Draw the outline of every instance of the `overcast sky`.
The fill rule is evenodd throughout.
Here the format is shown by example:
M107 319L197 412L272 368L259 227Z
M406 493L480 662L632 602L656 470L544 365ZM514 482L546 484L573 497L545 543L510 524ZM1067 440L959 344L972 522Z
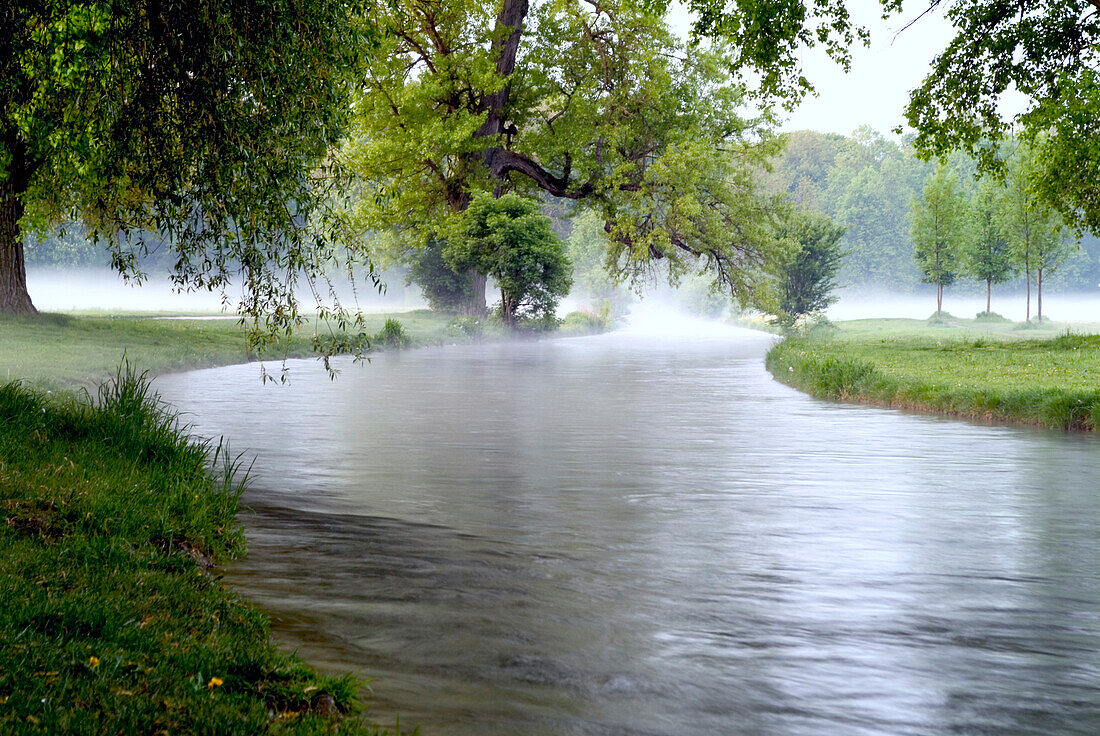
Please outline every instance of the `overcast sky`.
M856 127L866 124L885 134L904 122L903 109L908 100L909 91L918 86L926 75L933 57L952 39L952 28L941 10L929 13L899 34L901 29L928 7L927 2L907 2L905 12L886 21L881 20L878 0L851 0L848 5L854 20L871 31L871 47L858 46L853 49L851 70L847 75L822 52L815 50L805 53L803 58L807 75L817 90L817 96L806 99L783 126L784 130L812 129L849 135Z
M806 75L816 87L817 95L806 99L788 118L782 129L786 131L810 129L847 135L863 124L891 137L893 128L905 125L903 113L910 91L918 86L927 74L932 60L950 41L954 31L940 8L921 17L921 12L928 8L928 0L906 0L904 12L883 22L879 0L848 0L847 5L855 22L871 32L870 47L859 45L852 49L851 71L846 74L820 50L804 51L803 62ZM673 7L670 19L674 27L686 29L689 25L688 14L680 7ZM1015 114L1022 108L1022 98L1012 97L1002 104L1002 113ZM908 23L920 17L910 27L901 31Z

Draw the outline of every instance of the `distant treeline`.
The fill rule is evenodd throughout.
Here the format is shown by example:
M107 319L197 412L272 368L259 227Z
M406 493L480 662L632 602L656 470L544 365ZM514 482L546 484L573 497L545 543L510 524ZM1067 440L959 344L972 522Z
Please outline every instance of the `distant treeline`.
M921 196L926 179L935 170L935 163L919 161L908 145L891 140L864 126L849 136L808 131L789 133L786 151L774 161L773 170L764 175L772 190L786 192L794 203L823 213L847 228L843 241L845 254L838 281L840 286L861 290L916 290L921 284L921 275L915 261L910 216L913 200ZM1048 278L1047 287L1052 291L1096 290L1100 280L1100 240L1087 234L1060 268ZM958 154L948 162L968 196L977 188L974 161ZM953 289L979 293L985 284L960 281ZM1010 282L1006 288L1013 289L1016 282Z
M80 223L72 222L60 225L44 236L27 235L24 244L25 261L28 267L66 269L96 267L109 268L112 262L112 253L108 244L102 241L98 242L88 236ZM135 254L144 269L151 270L167 269L174 263L175 255L170 247L160 241L158 237L147 234L144 239L145 248L136 247L137 239L126 250Z

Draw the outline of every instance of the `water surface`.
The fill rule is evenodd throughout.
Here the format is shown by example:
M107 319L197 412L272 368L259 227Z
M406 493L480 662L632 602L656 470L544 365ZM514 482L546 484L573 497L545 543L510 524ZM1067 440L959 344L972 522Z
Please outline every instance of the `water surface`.
M258 456L248 502L249 558L230 567L228 579L272 614L278 635L324 667L373 677L375 717L420 725L425 736L448 734L1039 734L1100 732L1100 446L1094 437L972 424L814 400L770 380L761 363L770 338L734 328L678 328L663 332L630 331L592 338L417 350L376 356L368 366L347 365L334 383L312 362L295 363L290 387L261 386L255 366L238 366L163 377L158 387L205 435L225 435Z

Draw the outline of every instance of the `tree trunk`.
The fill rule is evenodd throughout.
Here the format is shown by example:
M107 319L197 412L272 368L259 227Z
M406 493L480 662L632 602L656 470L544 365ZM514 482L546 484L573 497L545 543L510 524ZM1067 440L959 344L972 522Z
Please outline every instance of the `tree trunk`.
M943 285L937 282L937 305L936 318L939 319L942 312L942 301Z
M37 313L27 290L23 240L23 236L19 223L24 211L24 206L13 182L13 176L9 175L8 179L0 183L0 313L33 315Z
M987 315L991 314L991 280L987 280L987 306L986 313Z
M1026 270L1026 285L1027 283L1026 292L1026 322L1030 324L1031 292L1031 274L1030 270Z
M467 311L471 315L480 317L484 316L488 313L485 296L487 280L487 276L480 274L475 271L471 270L472 282L472 293L468 304Z
M501 305L502 319L505 325L510 329L514 329L516 323L515 304L503 290L501 292Z
M1043 270L1041 267L1037 269L1037 321L1041 323L1043 318L1042 315L1042 280Z

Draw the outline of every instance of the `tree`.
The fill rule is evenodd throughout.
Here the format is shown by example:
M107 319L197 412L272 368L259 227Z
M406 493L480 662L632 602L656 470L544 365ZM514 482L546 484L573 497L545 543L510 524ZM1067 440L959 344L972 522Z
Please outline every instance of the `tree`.
M951 0L943 5L959 33L936 59L922 86L913 92L906 113L909 124L919 131L914 145L925 155L941 155L960 148L977 156L984 170L1000 170L998 143L1008 138L1012 121L1002 119L997 106L1004 92L1013 88L1029 98L1029 107L1018 117L1024 140L1034 143L1043 138L1041 157L1046 163L1032 187L1033 193L1062 215L1066 222L1096 231L1100 226L1100 198L1095 197L1095 183L1100 177L1100 85L1096 74L1100 58L1100 3L1095 0L1041 0L1023 5L1009 0Z
M958 193L956 176L942 163L926 181L922 199L914 199L911 211L912 234L914 245L914 257L922 273L924 282L937 285L937 317L942 313L943 288L953 284L958 274L959 250L964 234L966 211L965 202Z
M468 272L457 273L444 258L445 242L438 238L432 238L421 248L412 253L408 281L418 285L432 310L448 312L461 311L470 301L473 288L473 280Z
M446 258L457 271L472 269L492 277L499 287L501 294L500 312L505 325L514 329L520 319L538 321L553 318L558 301L568 293L572 283L572 271L561 240L552 232L549 219L541 213L537 202L514 193L504 195L498 199L484 193L477 193L473 198L463 217L457 232L450 238L446 251Z
M987 287L987 301L986 314L991 314L991 285L1005 283L1016 273L1008 241L1005 236L1001 218L1004 207L1004 187L987 177L980 183L970 211L970 229L971 237L964 259L964 268L967 274L978 280L985 282Z
M364 90L356 103L357 136L346 150L347 159L367 184L358 212L366 228L399 228L413 247L448 229L470 204L474 191L543 193L598 213L609 239L608 264L625 277L639 279L666 272L673 280L690 271L707 267L726 289L745 301L754 300L771 278L777 249L771 224L779 208L778 199L759 192L753 169L778 147L768 113L748 120L739 112L751 101L760 101L729 70L774 61L776 49L754 45L776 29L741 27L732 20L759 6L745 1L699 22L716 35L739 35L736 49L721 43L684 44L663 21L664 4L627 0L593 3L563 0L531 6L524 0L505 0L497 5L474 2L396 0L375 7L373 17L386 32L373 52ZM773 93L800 86L778 65L761 84ZM814 10L783 31L797 33L820 12Z
M1036 276L1037 298L1037 319L1040 323L1043 319L1042 306L1042 293L1044 278L1044 274L1053 273L1065 263L1070 253L1070 241L1065 237L1059 217L1055 214L1046 233L1035 241L1034 264Z
M1063 250L1060 217L1036 194L1036 181L1040 175L1036 149L1024 143L1019 143L1008 160L1003 224L1012 248L1012 256L1018 267L1025 273L1027 288L1026 322L1031 322L1031 288L1033 276L1037 277L1040 291L1038 317L1041 322L1041 282L1043 271L1060 264L1058 250Z
M846 229L833 223L827 216L803 210L792 210L787 220L780 226L779 233L780 237L793 241L796 247L785 265L780 307L783 313L779 322L791 326L800 316L822 311L837 300L832 293L836 286L835 277L843 256L840 243Z
M320 168L346 126L350 81L357 75L358 48L368 27L354 16L354 6L341 0L202 0L166 3L155 0L5 2L0 13L0 312L35 312L26 288L23 246L25 231L45 232L50 223L75 218L113 250L113 264L126 275L140 275L139 259L151 237L175 251L173 278L180 287L224 290L237 277L243 290L240 310L255 319L254 338L288 329L299 320L294 291L300 279L309 280L324 272L340 222L326 206L336 171Z

